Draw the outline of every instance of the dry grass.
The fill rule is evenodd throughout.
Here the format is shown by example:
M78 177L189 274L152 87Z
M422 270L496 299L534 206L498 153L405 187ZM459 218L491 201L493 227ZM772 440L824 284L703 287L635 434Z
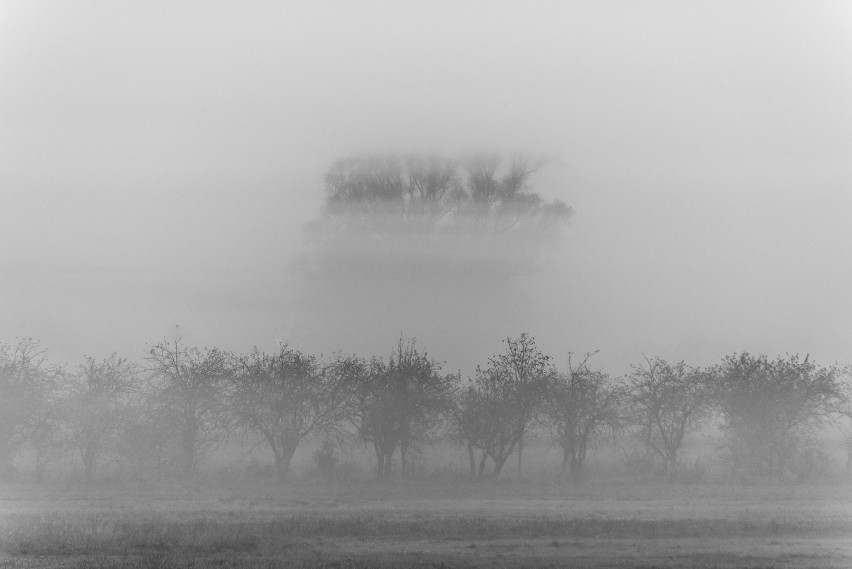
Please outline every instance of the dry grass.
M401 482L387 486L372 484L331 487L297 485L281 488L262 485L223 487L200 484L152 489L68 489L39 493L39 487L0 488L0 567L439 567L558 567L852 567L852 501L837 498L849 494L846 487L780 487L776 488L575 486L476 485L466 491L461 487L432 487Z

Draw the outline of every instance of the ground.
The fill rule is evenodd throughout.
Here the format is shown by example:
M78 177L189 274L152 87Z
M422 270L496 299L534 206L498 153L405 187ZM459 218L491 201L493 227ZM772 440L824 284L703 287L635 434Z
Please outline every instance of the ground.
M327 485L305 481L287 485L206 481L170 485L125 483L95 488L46 486L23 483L0 486L0 567L441 567L758 567L763 568L852 567L852 487L846 484L814 486L629 485L588 482L581 484L506 481L446 483L396 480L386 484L364 482Z

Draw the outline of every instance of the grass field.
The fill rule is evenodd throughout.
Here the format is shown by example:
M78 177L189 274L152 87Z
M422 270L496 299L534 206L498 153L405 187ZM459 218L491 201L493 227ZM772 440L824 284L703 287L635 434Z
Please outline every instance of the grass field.
M280 487L269 484L187 484L178 486L44 487L24 484L0 487L0 567L547 567L852 567L852 489L848 485L752 487L597 484L591 481L582 485L502 482L448 484L396 481L386 485L368 483L322 486L306 482Z

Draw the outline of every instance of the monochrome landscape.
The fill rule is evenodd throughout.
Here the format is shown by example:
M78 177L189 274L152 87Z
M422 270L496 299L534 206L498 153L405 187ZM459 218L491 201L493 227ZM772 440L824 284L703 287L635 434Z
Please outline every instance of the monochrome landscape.
M852 566L852 109L852 7L846 2L372 2L350 3L62 2L0 2L0 567L567 567L838 568Z

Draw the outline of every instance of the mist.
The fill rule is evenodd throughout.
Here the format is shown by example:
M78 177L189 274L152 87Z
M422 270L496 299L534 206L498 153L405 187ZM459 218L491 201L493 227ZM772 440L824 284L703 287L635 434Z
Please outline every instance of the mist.
M638 565L741 564L847 566L849 558L850 364L852 293L852 9L846 2L508 2L252 2L249 6L188 0L139 3L8 0L0 6L0 551L16 567L47 558L87 565L96 556L129 566L180 565L293 561L307 565Z
M283 339L311 350L382 350L400 334L425 334L452 367L466 368L499 346L500 337L528 330L554 352L599 348L608 368L620 372L641 353L663 353L710 363L735 348L773 353L808 352L828 361L843 360L850 335L849 256L849 167L850 15L842 3L718 5L564 3L525 9L511 4L467 5L448 18L446 5L278 6L263 3L245 11L187 3L125 7L11 2L3 7L2 187L9 205L3 209L3 338L29 336L42 339L62 362L118 351L134 357L179 324L199 344L270 348ZM321 336L304 317L298 321L292 261L304 253L304 225L322 216L325 174L336 159L357 154L437 154L455 156L473 152L556 157L560 163L538 172L532 184L545 199L560 199L575 209L562 254L522 287L530 298L506 327L478 326L468 311L456 322L399 317L379 339ZM469 357L449 349L469 340L477 343Z

